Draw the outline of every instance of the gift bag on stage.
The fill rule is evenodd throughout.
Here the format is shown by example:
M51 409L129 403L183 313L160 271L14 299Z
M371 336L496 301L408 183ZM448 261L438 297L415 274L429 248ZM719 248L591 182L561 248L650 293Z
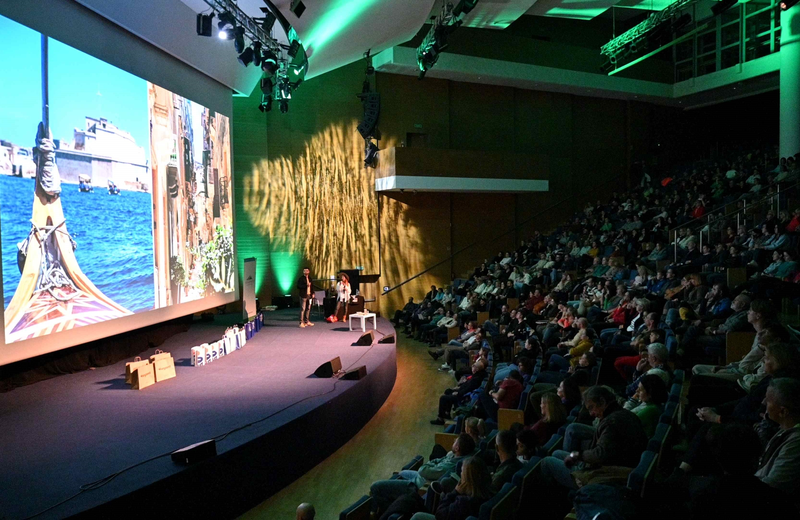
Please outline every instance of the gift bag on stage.
M224 357L227 353L225 347L225 342L221 340L220 340L216 342L216 343L218 351L218 356L219 358Z
M154 354L150 356L150 362L153 363L157 360L160 359L167 358L171 358L171 354L162 350L158 349L156 349Z
M167 357L163 357L158 359L152 364L155 375L155 382L159 382L176 377L176 374L174 360L171 356Z
M209 343L205 343L201 345L201 348L203 348L205 359L205 363L206 365L212 362L212 352Z
M135 357L133 362L126 363L126 370L125 381L127 384L131 384L132 372L137 368L144 365L149 364L149 360L142 361L140 356Z
M155 384L155 378L154 367L148 360L147 364L140 366L132 371L131 379L132 389L136 389L140 390L149 386Z
M217 360L219 357L219 350L217 342L209 344L209 347L211 351L211 357L212 361Z
M191 352L191 362L192 366L203 366L205 363L205 348L198 346L192 347Z

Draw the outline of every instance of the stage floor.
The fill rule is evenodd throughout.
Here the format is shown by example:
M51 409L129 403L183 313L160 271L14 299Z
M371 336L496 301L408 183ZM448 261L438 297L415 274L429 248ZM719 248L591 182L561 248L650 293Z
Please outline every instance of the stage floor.
M203 367L190 366L190 347L218 339L236 317L220 316L212 323L195 322L188 332L171 337L161 348L174 354L177 377L137 392L124 383L125 362L75 374L61 376L0 395L0 468L0 518L23 518L79 493L81 485L91 483L147 459L204 440L217 437L235 428L269 416L257 424L233 433L216 443L219 456L298 419L368 380L340 381L313 377L315 367L339 355L344 368L365 364L369 373L387 374L384 379L391 377L385 397L370 406L379 408L395 381L395 344L375 344L371 348L350 346L361 334L360 330L349 331L346 323L315 322L316 327L298 328L296 309L265 313L266 325L241 350ZM40 518L59 518L85 511L183 471L166 456L126 471L101 488L83 492ZM395 331L387 320L378 318L376 339ZM391 362L391 371L379 372Z

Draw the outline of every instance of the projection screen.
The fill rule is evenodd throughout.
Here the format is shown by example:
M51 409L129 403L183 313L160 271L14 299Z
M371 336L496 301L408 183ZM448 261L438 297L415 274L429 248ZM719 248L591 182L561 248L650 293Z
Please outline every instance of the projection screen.
M230 118L0 15L0 46L4 51L5 72L0 83L0 245L2 249L2 275L4 331L0 365L68 347L234 301L238 296L234 238Z

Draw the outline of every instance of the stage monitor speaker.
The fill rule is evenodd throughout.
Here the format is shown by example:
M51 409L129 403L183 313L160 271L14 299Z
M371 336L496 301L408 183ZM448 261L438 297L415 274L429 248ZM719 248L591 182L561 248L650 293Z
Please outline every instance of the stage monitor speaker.
M367 373L366 365L362 365L346 372L341 379L346 380L360 380L366 377Z
M371 346L374 341L374 331L371 330L366 332L354 343L350 346Z
M189 465L214 457L217 453L215 440L212 439L194 444L172 452L171 457L174 462L183 465Z
M395 344L396 342L396 337L395 333L390 334L386 335L379 340L378 341L379 344Z
M322 364L315 370L314 375L319 378L330 378L341 370L342 366L340 358L336 357L329 361Z

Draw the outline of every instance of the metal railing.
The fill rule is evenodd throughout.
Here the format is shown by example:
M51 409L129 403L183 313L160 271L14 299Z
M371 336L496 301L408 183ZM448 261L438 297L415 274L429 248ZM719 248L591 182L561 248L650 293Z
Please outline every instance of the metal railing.
M732 222L736 218L736 231L745 224L748 213L753 214L760 209L767 208L773 210L776 215L785 208L780 207L786 202L788 194L798 191L799 182L783 187L780 182L776 182L761 189L767 191L771 188L775 188L774 192L754 201L748 201L745 194L735 200L721 206L705 214L701 217L690 220L669 230L668 239L672 241L674 262L677 262L679 237L678 236L679 230L687 228L691 231L697 230L699 236L698 247L702 249L705 232L707 244L711 242L712 223L721 222ZM728 211L729 206L737 204L736 210Z

